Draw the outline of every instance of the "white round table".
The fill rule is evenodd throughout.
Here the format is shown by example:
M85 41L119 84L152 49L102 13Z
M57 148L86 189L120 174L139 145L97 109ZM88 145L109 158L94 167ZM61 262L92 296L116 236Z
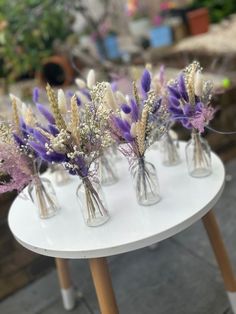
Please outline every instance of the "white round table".
M207 214L217 201L223 191L225 176L224 166L218 157L212 152L212 165L213 171L210 176L198 179L193 178L188 175L184 152L185 143L180 143L180 150L182 162L178 165L173 167L166 167L161 164L159 151L149 150L146 155L146 160L154 164L158 174L162 198L160 202L152 206L142 207L137 204L131 177L128 168L128 162L124 159L118 163L119 181L112 186L104 187L105 194L111 218L107 223L98 227L86 227L75 194L80 179L75 177L65 186L55 186L57 196L62 208L58 215L50 219L40 220L37 214L37 210L31 202L17 197L12 206L9 213L9 226L16 239L26 248L39 254L60 258L86 258L90 259L90 265L102 313L118 313L114 298L112 290L105 257L141 248L163 240L183 230Z

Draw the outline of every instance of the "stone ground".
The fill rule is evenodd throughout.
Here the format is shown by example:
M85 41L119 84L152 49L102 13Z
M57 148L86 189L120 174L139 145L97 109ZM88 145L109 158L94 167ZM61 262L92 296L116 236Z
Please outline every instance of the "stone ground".
M114 287L121 314L227 314L232 314L224 288L223 283L204 229L200 221L191 227L175 236L162 242L155 249L146 248L108 258ZM66 313L62 306L56 272L53 270L47 275L11 296L0 303L0 314L61 314ZM222 197L215 208L216 213L224 238L232 259L233 266L236 273L236 252L235 248L236 236L236 207L236 160L228 163L227 168L228 180ZM71 260L71 269L75 284L78 288L78 299L77 306L70 314L99 314L97 302L88 267L87 262L83 260Z

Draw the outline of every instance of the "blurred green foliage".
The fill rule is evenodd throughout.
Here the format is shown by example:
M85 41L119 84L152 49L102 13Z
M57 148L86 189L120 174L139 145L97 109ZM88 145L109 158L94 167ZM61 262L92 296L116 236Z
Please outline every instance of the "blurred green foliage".
M209 10L210 18L212 23L217 23L219 22L226 17L233 13L236 13L236 0L195 0L194 7L207 7Z
M64 5L65 0L25 0L21 1L17 0L0 0L0 77L4 77L8 80L14 80L25 75L32 75L35 71L39 70L43 59L53 54L53 44L55 40L64 41L70 33L71 15L66 12ZM7 26L3 27L4 23Z

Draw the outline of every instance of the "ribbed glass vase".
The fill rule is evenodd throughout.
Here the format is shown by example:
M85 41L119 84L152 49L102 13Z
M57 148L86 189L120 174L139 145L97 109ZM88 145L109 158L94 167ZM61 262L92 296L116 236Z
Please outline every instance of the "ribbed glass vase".
M150 163L145 161L144 157L139 157L141 158L136 159L132 165L131 170L131 172L136 193L137 202L141 205L146 206L152 205L160 201L161 197L160 198L160 193L158 180L156 170L153 164Z
M162 158L162 163L166 166L173 166L178 165L181 161L178 149L178 140L173 140L173 139L169 133L168 131L163 137L161 141L161 149L160 147Z
M97 177L84 177L78 187L76 194L81 210L83 214L84 220L87 226L94 227L101 225L108 221L110 217L108 212L107 207L100 183Z
M41 178L38 174L34 174L33 178L28 187L28 190L29 196L32 201L36 206L38 210L39 217L42 219L46 219L56 215L60 208L58 204L58 203L55 191L51 183L47 178Z
M99 176L101 184L101 185L106 186L112 185L116 183L118 181L118 177L117 170L115 163L114 155L111 154L113 153L109 151L101 155L99 162Z
M211 174L212 170L211 163L211 151L210 147L207 142L199 133L194 130L191 135L191 140L187 143L186 148L186 157L189 174L193 177L199 178L201 177L205 177Z

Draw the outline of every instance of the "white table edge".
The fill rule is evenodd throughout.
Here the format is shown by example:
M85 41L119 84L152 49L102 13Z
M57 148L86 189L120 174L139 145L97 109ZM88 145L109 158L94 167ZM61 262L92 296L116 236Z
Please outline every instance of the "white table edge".
M91 251L60 251L44 249L29 245L23 241L19 239L13 234L16 240L24 247L29 250L39 254L51 257L71 259L83 259L105 257L120 254L143 248L145 247L164 240L188 228L194 223L199 220L212 209L219 199L224 189L225 181L223 181L222 185L219 191L215 197L203 208L194 215L189 218L183 223L183 221L179 224L156 235L124 245L112 247L109 248L109 254L107 254L107 248L103 249L103 248Z

